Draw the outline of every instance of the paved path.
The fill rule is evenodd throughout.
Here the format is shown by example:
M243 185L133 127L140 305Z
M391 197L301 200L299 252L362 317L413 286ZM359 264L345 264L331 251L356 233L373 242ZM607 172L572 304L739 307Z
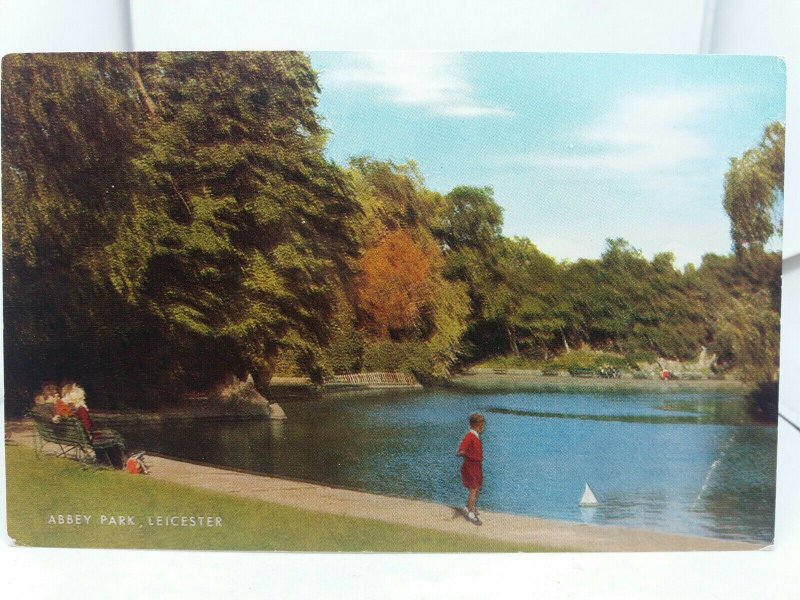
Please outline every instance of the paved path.
M685 551L708 550L758 550L764 545L660 533L614 527L589 525L482 511L483 526L477 527L469 523L452 508L436 503L392 497L196 464L158 456L147 456L152 478L212 491L313 511L375 520L446 532L457 533L514 543L538 545L553 550L594 551ZM15 441L33 445L31 430L17 429L11 436Z

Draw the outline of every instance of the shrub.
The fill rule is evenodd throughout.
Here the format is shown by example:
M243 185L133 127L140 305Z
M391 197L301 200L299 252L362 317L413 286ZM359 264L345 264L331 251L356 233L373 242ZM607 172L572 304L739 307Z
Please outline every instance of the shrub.
M758 384L756 388L749 393L748 397L750 412L755 416L769 422L773 423L777 421L778 413L778 381L773 382L765 382Z
M356 329L352 320L348 318L336 318L331 326L332 333L329 345L321 351L321 362L326 373L341 374L359 372L362 367L364 351L364 339L362 334Z
M393 342L389 341L371 341L365 345L363 369L368 372L375 371L398 371L412 374L422 381L430 380L437 377L437 367L434 353L424 342L416 341Z

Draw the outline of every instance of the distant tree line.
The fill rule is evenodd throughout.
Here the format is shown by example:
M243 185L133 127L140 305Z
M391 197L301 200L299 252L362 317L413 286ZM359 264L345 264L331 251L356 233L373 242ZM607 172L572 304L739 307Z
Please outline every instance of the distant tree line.
M503 213L490 188L458 187L445 195L427 189L416 165L358 157L341 167L324 158L326 134L315 111L319 89L309 58L299 53L146 53L6 56L3 67L3 242L6 396L9 413L21 411L42 379L81 379L97 404L145 406L178 398L182 391L206 388L230 374L251 374L264 394L275 372L300 371L319 381L328 373L400 368L427 379L445 376L456 366L501 353L546 359L580 346L625 353L647 352L667 358L692 359L703 344L718 354L721 367L737 367L752 383L777 380L777 320L780 298L780 255L765 248L780 226L772 217L782 194L782 125L769 125L762 144L733 161L725 183L725 207L731 217L734 252L729 256L706 255L700 265L677 269L669 252L648 259L622 239L609 240L601 259L557 263L527 239L502 236Z

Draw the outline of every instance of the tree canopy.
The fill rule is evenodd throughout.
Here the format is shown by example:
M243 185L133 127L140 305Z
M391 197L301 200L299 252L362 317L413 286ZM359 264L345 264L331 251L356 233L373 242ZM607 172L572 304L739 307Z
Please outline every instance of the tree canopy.
M360 210L346 176L323 156L325 133L315 116L317 82L307 57L297 53L169 53L10 56L4 62L3 123L4 304L12 381L38 378L83 377L124 370L127 381L150 380L153 373L177 375L188 385L206 382L224 371L251 372L263 390L271 375L271 365L281 347L324 342L339 279L347 274L358 252L351 218Z
M730 158L730 167L725 176L724 189L724 207L731 220L731 234L734 251L739 255L751 251L761 251L773 235L782 233L782 217L775 210L776 205L782 205L784 178L785 128L783 124L776 122L767 126L760 142L756 147L746 150L741 157Z
M777 341L780 300L780 254L768 250L770 238L781 233L785 129L780 123L768 125L759 144L731 161L724 183L723 207L730 217L733 256L706 255L699 267L677 268L669 251L648 258L624 239L609 239L601 258L557 262L528 239L503 236L503 212L490 187L458 186L445 195L427 188L419 166L358 156L342 167L325 158L326 133L315 111L320 88L308 58L300 53L188 53L12 55L5 58L2 97L3 253L7 399L12 412L25 406L42 380L81 379L97 404L164 402L189 389L203 389L231 373L251 373L263 393L275 369L305 373L318 382L327 374L362 369L402 369L424 377L446 376L454 366L506 353L544 361L577 347L685 360L695 357L705 345L717 354L719 369L735 368L748 383L771 383L777 378Z

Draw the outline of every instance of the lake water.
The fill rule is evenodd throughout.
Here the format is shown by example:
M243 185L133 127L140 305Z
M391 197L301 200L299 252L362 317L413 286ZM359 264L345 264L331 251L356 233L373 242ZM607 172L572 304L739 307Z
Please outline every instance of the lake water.
M456 449L467 428L467 415L478 410L488 417L484 441L484 485L478 505L486 510L565 520L739 540L770 542L773 537L777 428L755 424L747 418L741 393L725 391L570 392L427 390L419 392L338 395L282 405L289 418L286 422L176 424L119 428L130 447L215 464L409 498L424 499L456 506L463 505L466 490L461 487ZM585 481L592 487L600 503L596 508L578 508Z

